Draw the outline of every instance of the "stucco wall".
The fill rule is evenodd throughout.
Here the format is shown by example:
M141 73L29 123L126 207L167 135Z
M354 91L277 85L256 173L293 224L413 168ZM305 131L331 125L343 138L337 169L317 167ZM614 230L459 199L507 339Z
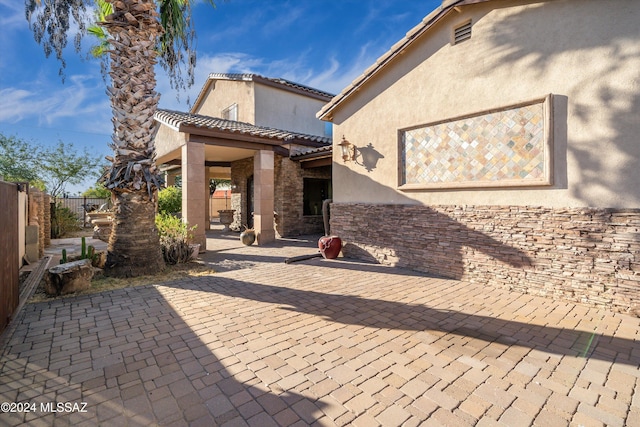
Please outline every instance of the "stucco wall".
M466 6L444 18L401 55L395 63L385 69L334 111L334 182L339 182L334 193L334 201L339 203L354 202L444 205L458 204L533 205L552 207L640 207L640 168L635 167L640 155L640 122L636 117L640 107L640 38L637 19L640 14L640 2L623 0L569 0L542 2L495 1ZM543 97L553 93L553 185L546 187L399 191L398 130ZM336 146L342 135L371 157L344 163ZM453 28L469 19L473 22L471 39L455 46L450 44Z
M154 140L155 144L157 158L157 162L161 163L165 160L164 157L179 149L183 145L186 143L185 134L178 132L166 125L160 123ZM179 158L179 155L174 156Z
M210 85L209 90L205 95L199 107L194 113L212 117L222 118L222 111L230 106L235 102L238 106L238 121L255 124L255 114L256 108L254 100L254 89L255 83L251 81L217 80Z
M256 84L255 89L255 100L256 108L255 125L270 127L313 135L324 136L325 123L316 118L316 113L321 109L325 102L287 91L263 85Z

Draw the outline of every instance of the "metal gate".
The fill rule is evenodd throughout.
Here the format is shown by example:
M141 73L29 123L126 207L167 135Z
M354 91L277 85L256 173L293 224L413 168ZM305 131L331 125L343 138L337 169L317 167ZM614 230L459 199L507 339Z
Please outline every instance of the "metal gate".
M19 301L19 254L18 241L18 189L16 184L9 183L0 181L0 332L6 327L18 305Z

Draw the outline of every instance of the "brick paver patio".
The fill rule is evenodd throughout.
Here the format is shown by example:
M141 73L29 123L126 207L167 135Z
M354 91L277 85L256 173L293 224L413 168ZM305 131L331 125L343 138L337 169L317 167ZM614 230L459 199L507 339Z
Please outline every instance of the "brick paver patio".
M26 305L20 322L5 340L0 359L0 402L36 403L35 412L0 413L0 425L188 425L263 426L316 425L393 426L442 425L640 426L640 319L568 303L433 277L412 271L348 261L309 260L285 265L283 257L314 252L311 244L282 241L272 247L237 247L233 238L222 247L209 240L211 251L204 258L221 269L216 275ZM84 412L51 412L57 402L85 404Z

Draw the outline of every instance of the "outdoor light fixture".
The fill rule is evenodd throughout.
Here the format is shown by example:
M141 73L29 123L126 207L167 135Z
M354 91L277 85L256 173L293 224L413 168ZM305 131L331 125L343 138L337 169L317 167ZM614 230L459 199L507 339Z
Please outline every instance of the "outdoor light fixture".
M355 146L353 146L350 142L345 139L345 138L343 134L342 141L338 144L341 148L342 157L344 162L351 160L353 160L355 156Z

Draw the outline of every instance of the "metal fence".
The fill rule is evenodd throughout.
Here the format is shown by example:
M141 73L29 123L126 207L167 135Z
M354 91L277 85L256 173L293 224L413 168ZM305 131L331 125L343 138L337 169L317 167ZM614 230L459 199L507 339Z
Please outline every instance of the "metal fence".
M60 206L69 208L77 217L79 222L85 227L90 223L85 213L101 210L108 209L111 207L111 200L108 198L73 197L68 197L66 198L58 198L55 202Z

